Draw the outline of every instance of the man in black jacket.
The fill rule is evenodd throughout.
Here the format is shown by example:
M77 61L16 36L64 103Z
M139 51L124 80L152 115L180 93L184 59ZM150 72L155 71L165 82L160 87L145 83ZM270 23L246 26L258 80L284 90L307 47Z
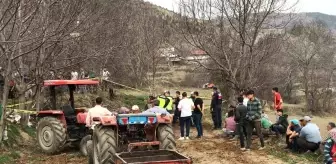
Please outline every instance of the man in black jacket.
M176 91L176 96L174 101L175 109L173 119L173 124L175 124L179 118L181 114L181 113L178 108L178 105L181 99L181 96L180 91Z
M287 119L288 115L283 115L283 111L278 109L277 114L279 118L277 122L271 126L271 130L275 132L278 138L280 138L282 134L285 134L286 132L286 130L289 124Z
M211 105L210 109L214 123L214 129L218 130L221 129L222 129L222 108L221 110L222 102L222 96L217 87L213 87L214 92L212 96Z
M244 98L240 96L240 97L237 98L238 102L238 105L235 110L235 120L238 126L237 125L237 130L239 134L241 149L241 150L245 150L245 146L246 128L246 122L247 108L243 103Z

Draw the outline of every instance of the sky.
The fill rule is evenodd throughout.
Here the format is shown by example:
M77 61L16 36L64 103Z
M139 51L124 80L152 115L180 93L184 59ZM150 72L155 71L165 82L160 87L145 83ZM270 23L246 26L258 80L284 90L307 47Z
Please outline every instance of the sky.
M299 2L295 8L296 8L295 11L298 12L319 12L331 15L336 15L336 8L335 10L336 4L336 0L299 0ZM175 9L175 12L177 9L177 5L178 0L145 0L168 9L173 10ZM298 0L289 0L291 4L292 3L294 3ZM175 2L175 6L174 4Z

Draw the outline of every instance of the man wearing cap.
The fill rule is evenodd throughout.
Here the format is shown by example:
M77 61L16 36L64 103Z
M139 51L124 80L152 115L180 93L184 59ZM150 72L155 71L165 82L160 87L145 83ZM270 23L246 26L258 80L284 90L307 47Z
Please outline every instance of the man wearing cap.
M213 87L213 93L212 97L210 110L211 112L214 124L214 129L222 129L222 108L221 110L222 102L222 96L217 87Z
M132 113L135 114L137 114L141 112L138 105L133 105L131 109L132 109Z
M284 148L287 149L293 149L291 150L296 151L298 150L297 147L297 137L299 136L301 129L300 123L299 120L295 119L291 120L290 119L290 124L287 128L286 133L286 141L287 147Z
M298 149L304 152L309 151L313 152L317 150L319 147L320 142L321 144L322 139L320 134L320 130L318 126L316 124L312 123L311 124L311 119L309 116L305 116L301 119L302 121L303 126L302 128L298 139L297 140Z

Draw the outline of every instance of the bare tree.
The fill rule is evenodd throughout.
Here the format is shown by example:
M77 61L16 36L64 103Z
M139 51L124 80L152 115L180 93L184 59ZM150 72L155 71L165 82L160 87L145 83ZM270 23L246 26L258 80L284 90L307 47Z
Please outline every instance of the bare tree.
M298 69L298 81L302 86L304 94L305 92L306 107L309 111L314 112L331 112L331 104L332 89L334 86L333 79L336 66L334 63L335 59L335 45L334 47L335 41L330 30L321 22L313 22L309 25L300 24L294 27L291 33L293 36L289 41L289 48L288 52L292 58L295 63L295 65Z
M234 94L241 88L252 88L259 89L266 84L259 80L264 77L261 71L265 68L266 61L279 52L283 34L282 30L290 19L283 18L284 22L274 22L275 18L282 17L281 12L289 10L286 0L277 1L273 0L230 0L226 1L222 0L199 0L195 1L191 0L181 0L181 10L183 22L178 27L183 29L182 33L186 41L193 46L205 51L211 60L211 64L207 65L200 63L202 66L209 70L215 71L222 75L222 80L225 82L231 99L234 98Z

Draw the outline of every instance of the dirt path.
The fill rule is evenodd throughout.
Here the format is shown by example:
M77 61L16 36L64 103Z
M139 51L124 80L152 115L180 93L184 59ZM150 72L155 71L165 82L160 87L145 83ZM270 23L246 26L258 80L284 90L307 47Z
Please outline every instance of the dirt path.
M263 151L258 151L256 146L258 143L253 142L252 152L248 153L240 151L237 141L231 141L220 136L221 131L210 131L206 130L204 134L204 138L200 139L193 139L193 137L188 141L177 141L178 151L187 156L191 157L195 164L241 164L245 163L252 164L256 163L271 164L280 164L284 163L284 162L270 155ZM179 137L179 128L174 126L175 135ZM192 132L192 136L196 136L196 129L194 128L190 131Z

